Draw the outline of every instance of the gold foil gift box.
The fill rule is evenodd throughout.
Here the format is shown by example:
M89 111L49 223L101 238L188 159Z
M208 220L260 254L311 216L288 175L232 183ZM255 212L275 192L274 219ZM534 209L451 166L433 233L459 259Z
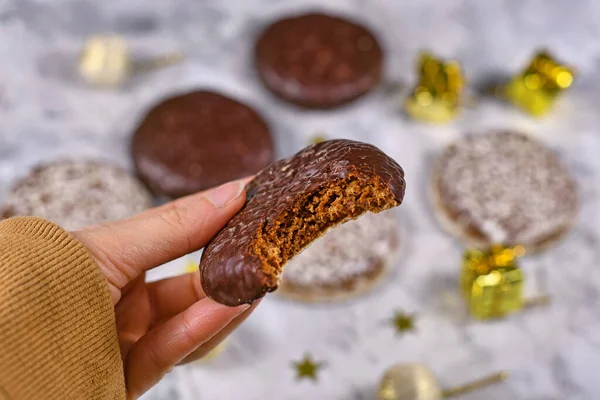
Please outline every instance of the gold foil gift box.
M461 107L461 100L464 84L463 74L459 63L453 60L447 61L436 58L430 53L422 52L418 61L418 83L407 99L404 105L407 114L417 120L436 123L444 123L453 119L459 114Z
M542 116L550 111L556 100L560 94L571 86L574 78L574 72L572 68L562 64L550 55L549 51L543 50L535 54L527 67L521 72L514 76L506 86L503 91L504 96L513 104L533 116Z
M493 245L489 250L467 249L464 255L460 279L461 292L466 302L469 313L473 318L484 320L504 317L527 307L546 304L550 301L548 296L541 296L529 299L523 298L524 273L517 263L517 258L525 254L525 247L517 246L511 248L498 245Z

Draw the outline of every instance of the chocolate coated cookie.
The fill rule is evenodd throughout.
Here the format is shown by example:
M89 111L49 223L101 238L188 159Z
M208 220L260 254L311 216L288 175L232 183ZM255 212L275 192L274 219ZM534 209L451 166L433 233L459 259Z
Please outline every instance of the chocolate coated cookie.
M383 52L375 36L366 28L353 22L338 17L314 13L279 20L268 27L258 39L255 50L255 62L260 77L264 83L273 93L290 102L309 108L331 108L345 104L364 94L377 85L381 80L383 61Z
M220 303L231 306L252 302L277 288L283 267L286 262L329 229L339 224L358 217L366 211L378 212L398 205L402 202L405 188L404 173L397 163L374 146L354 141L340 139L317 143L287 159L279 160L258 173L246 187L247 202L241 211L221 230L204 250L200 264L201 284L207 296Z
M135 165L139 175L155 194L170 197L179 197L216 186L232 180L254 174L273 161L274 150L272 138L267 124L257 113L246 105L217 93L208 91L196 91L166 99L151 109L135 131L132 143L132 153Z
M16 183L4 202L0 215L4 218L15 216L38 216L52 221L68 230L79 229L89 225L99 224L132 216L152 206L152 199L150 194L141 183L121 168L98 161L88 160L60 160L36 167L24 178Z

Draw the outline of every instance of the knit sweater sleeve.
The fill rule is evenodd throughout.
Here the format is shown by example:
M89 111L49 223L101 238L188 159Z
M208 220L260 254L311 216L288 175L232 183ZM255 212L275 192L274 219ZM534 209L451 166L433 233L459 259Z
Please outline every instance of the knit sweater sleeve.
M0 399L25 400L101 399L112 400L126 398L123 369L116 332L114 310L106 282L94 260L83 246L70 234L51 222L33 217L7 219L0 223Z

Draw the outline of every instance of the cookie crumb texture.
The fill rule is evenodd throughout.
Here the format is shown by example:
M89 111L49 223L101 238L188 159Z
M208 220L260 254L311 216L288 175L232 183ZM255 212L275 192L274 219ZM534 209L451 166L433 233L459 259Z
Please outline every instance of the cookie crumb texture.
M552 243L566 233L575 221L578 210L577 184L555 154L541 143L521 133L502 131L465 137L447 148L438 161L434 175L434 200L441 222L449 231L476 246L485 246L495 243L510 245L524 245L528 251L536 251Z
M130 217L152 206L152 197L140 182L119 167L93 160L59 160L33 168L28 176L17 182L4 202L0 216L4 218L15 216L36 216L53 221L67 230L74 230L93 225Z
M396 162L372 145L348 140L332 140L312 145L290 158L278 161L262 171L246 186L247 200L246 205L208 245L203 253L200 265L202 285L206 294L215 301L230 306L249 303L278 287L283 265L310 243L334 226L355 218L367 211L378 212L399 205L403 199L405 186L403 170Z

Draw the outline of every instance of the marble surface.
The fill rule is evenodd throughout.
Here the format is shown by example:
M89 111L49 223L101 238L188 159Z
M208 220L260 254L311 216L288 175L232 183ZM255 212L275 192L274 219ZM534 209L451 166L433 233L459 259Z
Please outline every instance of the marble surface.
M275 0L162 1L158 0L0 0L0 199L15 179L37 162L65 155L103 157L128 167L128 134L143 110L164 95L195 87L212 87L249 101L271 121L281 155L287 155L302 147L316 130L333 137L355 138L380 146L405 167L408 185L406 201L401 210L404 247L397 274L372 295L350 303L333 306L304 306L269 296L245 325L234 334L227 350L215 362L177 368L143 398L148 399L214 400L303 399L359 400L374 398L374 390L385 368L394 362L426 362L445 386L502 369L513 375L506 383L463 397L467 399L592 400L600 398L600 302L599 243L600 124L599 103L600 3L594 0L331 0L327 1ZM467 131L478 132L492 128L513 128L528 131L558 150L580 182L583 203L579 222L570 235L556 247L522 262L528 276L527 293L551 292L554 303L548 308L531 310L494 323L478 323L467 320L455 286L462 246L438 229L424 194L431 160L444 144ZM460 59L472 85L517 70L539 46L547 46L578 69L578 80L547 119L536 121L505 105L485 99L449 125L434 127L410 121L399 111L398 97L380 90L345 108L329 112L301 111L278 101L265 92L254 75L249 56L253 38L262 25L278 15L318 7L324 7L373 25L388 51L386 74L390 82L412 83L415 52L423 48ZM92 33L114 31L127 36L136 53L141 55L183 48L190 56L184 64L136 79L117 91L87 89L74 74L74 61L84 39ZM316 383L295 381L290 363L308 353L328 363ZM398 338L385 322L396 309L416 314L417 331ZM183 271L186 259L176 261L153 271L152 279Z

